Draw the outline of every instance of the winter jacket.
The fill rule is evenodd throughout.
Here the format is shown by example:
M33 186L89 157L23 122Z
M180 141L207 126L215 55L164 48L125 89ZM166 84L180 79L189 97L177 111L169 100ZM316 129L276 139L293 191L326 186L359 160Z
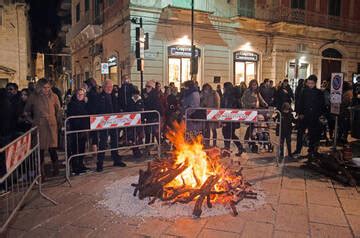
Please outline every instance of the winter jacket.
M311 122L319 119L319 117L325 113L325 108L324 97L322 91L316 88L312 89L308 88L304 88L301 94L299 99L298 110L298 114L303 115L304 115L305 120Z
M224 92L222 99L221 97L220 107L223 108L240 108L240 104L239 103L234 96L233 89L228 89L228 90Z
M31 94L25 106L24 110L27 115L31 115L32 119L33 125L38 127L40 136L40 149L44 150L48 150L50 148L56 148L58 145L58 126L61 122L61 112L60 103L58 98L55 94L50 91L49 95L46 96L38 92Z
M149 93L145 92L143 98L144 104L144 110L147 111L154 111L152 110L158 111L162 116L162 108L161 104L160 97L159 93L154 89L152 89ZM158 120L158 116L154 113L148 113L145 115L145 119L147 119L147 122L154 122Z
M93 115L97 113L97 106L98 94L95 87L92 87L88 93L87 94L88 101L87 102L87 112L91 115Z
M267 106L266 102L264 100L260 94L261 93L256 92L253 92L249 87L244 93L241 100L243 108L250 109L254 109Z
M115 106L113 100L113 96L112 94L108 94L103 91L98 96L96 107L96 114L108 114L115 113Z
M260 94L266 103L270 106L272 106L274 102L275 90L276 89L272 87L268 87L264 85L265 86L260 87Z
M295 93L295 112L298 113L299 113L299 107L300 97L304 88L305 88L303 84L299 84L296 88Z
M295 121L294 116L293 118L292 112L287 112L289 113L282 113L281 116L282 120L281 121L281 134L284 136L290 135L292 131L293 128L292 123L296 122Z
M294 99L294 95L292 89L291 90L290 86L286 86L288 87L280 87L276 93L276 100L275 98L276 103L276 107L279 109L281 109L282 105L287 102L287 103L291 104L292 100Z
M200 103L201 107L210 108L219 108L220 106L220 98L218 94L215 90L212 90L208 92L205 91L201 92L201 98Z
M79 101L76 97L76 95L74 95L69 103L67 109L67 115L68 117L75 116L88 115L87 106L86 102L84 101ZM89 123L89 119L87 118L73 118L75 119L70 119L70 130L83 130L88 129L90 128Z
M135 97L133 96L129 102L128 105L128 111L130 112L134 112L143 111L144 109L144 103L141 97L139 96L140 97Z
M200 107L200 95L198 89L195 87L184 90L184 92L182 100L182 105L183 113L185 114L186 109L191 108L195 108Z
M132 97L134 90L135 90L134 85L133 85L129 83L124 83L126 84L122 84L121 88L119 88L118 97L118 107L119 111L127 112L129 109L128 107Z
M14 131L14 125L12 119L12 113L13 109L11 104L6 95L5 89L0 89L1 90L0 95L0 108L1 112L7 112L5 113L0 113L0 147L2 147L6 145L6 144L10 142L12 135Z

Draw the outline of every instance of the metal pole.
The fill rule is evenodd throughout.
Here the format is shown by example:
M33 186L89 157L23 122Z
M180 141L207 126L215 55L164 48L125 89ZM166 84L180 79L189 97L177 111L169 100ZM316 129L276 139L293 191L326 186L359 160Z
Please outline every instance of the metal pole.
M335 116L335 122L334 137L333 145L332 149L335 151L337 147L337 143L338 129L338 116Z
M143 69L141 69L140 74L140 80L141 86L140 84L141 90L141 95L143 95L143 91L144 87L143 86L144 82ZM142 17L140 17L140 28L143 28L143 24ZM141 67L144 67L142 66L143 62L144 59L140 59L141 61Z
M194 43L194 0L192 0L191 5L191 77L193 81L193 79L195 70L194 69L195 54Z

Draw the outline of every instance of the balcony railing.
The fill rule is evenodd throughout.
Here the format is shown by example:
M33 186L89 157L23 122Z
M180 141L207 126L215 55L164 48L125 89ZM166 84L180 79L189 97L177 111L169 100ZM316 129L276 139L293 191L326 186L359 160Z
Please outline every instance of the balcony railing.
M287 22L297 24L301 24L310 26L328 28L330 29L346 31L360 33L360 21L351 20L346 18L336 16L326 15L304 10L300 9L294 9L287 7L280 7L272 8L268 6L257 6L255 12L255 16L252 18L274 22ZM242 14L242 12L238 12L238 16L252 17Z

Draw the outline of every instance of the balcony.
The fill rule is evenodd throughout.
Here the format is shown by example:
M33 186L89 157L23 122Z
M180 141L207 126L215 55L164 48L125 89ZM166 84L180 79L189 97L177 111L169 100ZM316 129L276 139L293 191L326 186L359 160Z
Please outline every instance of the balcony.
M262 6L257 5L255 12L251 11L244 11L244 9L238 9L238 15L242 17L254 18L256 19L268 21L275 23L278 22L285 22L310 26L326 28L331 29L351 32L360 33L360 22L341 17L326 15L300 9L294 9L287 7L278 7L272 8L266 5Z

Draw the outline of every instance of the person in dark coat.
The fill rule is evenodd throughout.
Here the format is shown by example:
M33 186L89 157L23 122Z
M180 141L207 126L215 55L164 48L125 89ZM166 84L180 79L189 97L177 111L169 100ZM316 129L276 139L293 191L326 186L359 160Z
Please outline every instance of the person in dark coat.
M21 97L18 91L18 85L14 83L8 83L6 86L6 88L8 100L10 103L12 107L11 114L12 119L11 122L11 127L14 133L16 131L17 133L17 122L19 119L23 111L22 103L21 101Z
M32 126L30 121L29 121L25 115L25 111L24 111L27 100L28 101L30 94L29 90L25 88L23 90L22 88L20 95L21 95L20 112L19 116L16 123L17 123L16 128L17 126L17 131L21 132L25 132L31 129Z
M223 97L222 88L221 90L221 86L219 83L216 88L216 91L221 99L222 95Z
M98 99L97 84L95 80L96 79L90 78L83 82L86 84L84 85L87 93L87 99L86 108L89 115L93 115L97 114L97 101ZM92 147L92 151L96 151L97 150L98 138L98 134L95 130L94 132L90 132L91 143Z
M7 96L7 92L5 88L0 88L0 111L3 112L7 112L5 113L0 113L0 149L9 143L10 143L13 138L13 134L14 130L12 129L13 125L12 112L13 108ZM6 174L5 152L1 153L0 154L0 177L1 177ZM5 188L4 184L0 184L0 192L5 189Z
M128 112L129 110L128 106L129 106L134 89L134 85L130 83L129 78L126 76L124 76L122 80L122 83L121 88L119 88L118 102L119 112Z
M260 86L260 94L264 100L267 104L269 106L273 106L274 104L274 100L275 90L274 88L270 86L270 80L266 78L262 86Z
M60 103L61 108L63 105L63 99L61 90L57 87L55 82L54 80L50 80L50 83L52 87L51 89L53 93L57 96Z
M160 97L159 93L155 88L155 82L151 80L146 82L146 89L143 96L144 104L144 110L147 111L157 111L161 116L162 114L162 109ZM145 127L145 143L149 145L150 142L154 137L157 138L158 143L160 143L158 136L159 131L158 130L158 126L154 125L156 126L149 126ZM154 123L159 122L160 118L158 117L157 113L148 113L144 114L145 123Z
M133 94L130 101L129 100L128 108L129 112L139 112L144 111L144 103L140 95L140 90L136 87L134 87ZM138 145L142 144L143 138L143 128L131 127L133 128L127 128L126 132L128 137L129 143L132 145ZM142 155L140 149L137 147L132 149L134 157L139 159Z
M291 141L292 128L293 128L292 124L295 120L292 114L291 107L289 103L284 103L281 110L281 126L280 145L280 155L284 157L284 142L286 142L288 157L292 158Z
M67 117L76 116L88 115L87 106L85 100L86 93L84 89L78 89L72 97L68 105L67 110ZM87 137L85 132L78 133L74 133L70 135L70 139L69 143L70 147L70 155L81 154L85 153L85 146ZM90 129L89 120L86 118L75 118L69 120L69 126L70 131L85 130ZM75 174L78 175L87 171L88 170L83 163L84 156L78 156L72 158L71 163L72 169Z
M303 79L299 79L298 84L295 90L295 112L297 112L298 104L300 100L300 96L302 91L305 86L304 84L305 80Z
M239 152L235 155L240 157L243 152L243 147L238 137L235 132L240 127L240 123L226 122L222 128L222 130L223 136L225 141L224 142L225 149L229 151L230 147L231 141L235 144ZM235 101L236 97L234 95L234 88L232 84L233 83L227 82L225 83L224 84L224 91L222 99L221 97L220 106L222 108L227 108L231 109L232 108L239 109L240 107L240 101L236 100ZM223 155L224 157L228 157L230 156L229 152L224 152Z
M108 114L115 113L115 111L112 94L113 88L113 82L110 80L104 80L103 90L98 97L97 104L97 114ZM109 129L107 130L101 130L99 133L99 150L105 150L107 143L109 134L110 136L110 146L112 150L118 147L118 139L119 137L117 129ZM122 160L120 156L116 150L111 151L111 156L113 160L113 165L119 167L125 167L126 165ZM105 153L103 151L102 153L98 153L97 172L103 171L103 162L105 157Z
M292 90L289 84L287 79L285 79L282 83L279 89L277 90L276 95L276 106L278 110L281 110L282 106L285 102L289 103L291 106L291 104L294 99L294 95Z
M299 124L303 127L298 129L304 131L308 128L309 142L309 154L310 158L317 153L317 148L319 144L321 132L321 127L319 117L325 114L325 106L323 93L318 89L316 87L317 78L316 75L310 75L306 81L306 86L303 90L300 96L299 101L298 109L299 119ZM303 139L301 134L297 139L297 143L296 150L293 154L300 154L301 152Z

